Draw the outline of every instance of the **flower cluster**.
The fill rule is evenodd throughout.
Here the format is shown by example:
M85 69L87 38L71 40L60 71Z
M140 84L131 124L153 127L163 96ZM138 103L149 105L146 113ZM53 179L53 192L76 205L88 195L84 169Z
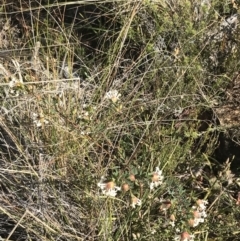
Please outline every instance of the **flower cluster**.
M136 206L141 206L142 205L142 201L136 197L135 196L133 197L132 198L131 206L134 208L136 208Z
M199 224L204 222L204 221L207 216L206 211L206 204L208 204L208 201L206 200L199 200L201 199L197 200L196 204L198 205L196 206L191 207L193 208L193 219L192 217L189 221L189 225L193 227L195 227L199 225Z
M116 103L119 99L121 97L121 93L120 95L117 90L111 90L109 91L105 94L104 99L110 100L114 103Z
M97 185L101 190L103 195L114 197L116 196L118 191L122 190L124 192L128 192L130 189L129 183L125 182L124 183L123 182L122 187L115 186L117 185L112 181L107 182L105 177L103 175ZM156 188L162 184L163 182L164 177L162 173L162 169L161 171L158 166L152 174L152 177L150 185L150 190L152 190L155 188ZM134 208L136 208L136 206L140 206L142 205L142 201L138 198L132 195L131 194L132 197L130 206ZM137 181L135 176L134 174L130 174L129 179L131 182L135 182Z
M32 113L32 116L33 122L37 127L41 127L45 124L47 124L50 122L45 119L43 114L41 112L40 114Z
M22 80L19 80L15 78L11 78L13 79L9 82L9 87L11 88L18 87L22 87L23 85L23 84Z
M123 183L121 187L116 186L115 182L111 181L106 181L106 179L103 175L97 185L101 190L103 195L107 196L114 197L116 196L118 191L128 192L130 189L130 187L128 183ZM131 195L132 196L131 199L130 205L132 208L136 208L136 206L141 206L143 201L135 196ZM130 178L131 181L133 181L136 179L132 177L135 176L131 174L129 178Z
M20 92L19 91L24 89L23 81L21 79L19 80L14 77L12 77L12 79L8 84L9 88L9 92L10 94L15 96L15 97L19 96Z
M97 185L101 190L104 195L114 197L118 194L116 193L121 190L121 188L117 186L116 185L113 181L105 182L105 178L106 177L102 176L100 181Z
M156 167L155 172L153 172L152 177L152 182L150 184L150 190L152 190L157 187L161 185L163 182L164 176L162 174L162 170L159 169L159 167Z
M193 218L191 218L188 222L191 227L195 227L204 222L204 220L207 216L206 211L206 204L208 204L208 201L199 199L196 203L196 206L193 206L192 209ZM180 230L176 231L179 233L174 239L176 241L194 241L194 235L192 235L185 231L184 232L180 232ZM175 217L173 221L172 214L170 220L174 222L175 221ZM170 222L169 223L170 225ZM174 225L173 226L174 228Z
M196 202L195 206L190 207L190 213L192 216L189 220L189 215L186 216L186 219L184 218L185 214L190 214L185 208L181 210L182 216L186 222L184 224L182 219L181 221L176 223L176 218L175 216L177 212L173 210L177 207L176 203L179 201L173 199L173 200L165 198L154 198L153 200L160 204L158 213L166 217L164 225L165 227L168 226L175 230L176 234L173 241L194 241L195 237L193 233L188 232L189 226L193 228L204 222L207 216L206 212L207 208L208 201L199 199ZM101 177L100 181L97 185L101 190L103 195L113 197L115 197L120 190L124 194L128 193L126 197L130 197L129 207L136 208L142 206L142 200L133 194L131 188L135 186L139 186L143 191L144 183L150 186L150 192L149 198L151 199L155 193L152 193L151 191L156 188L163 184L164 176L162 170L157 166L151 174L151 183L147 180L141 181L136 177L134 173L130 172L127 180L122 183L121 187L116 186L115 181L107 181L105 177ZM150 234L154 234L155 231L154 226ZM182 229L184 226L188 226L186 230ZM181 226L181 230L177 228Z

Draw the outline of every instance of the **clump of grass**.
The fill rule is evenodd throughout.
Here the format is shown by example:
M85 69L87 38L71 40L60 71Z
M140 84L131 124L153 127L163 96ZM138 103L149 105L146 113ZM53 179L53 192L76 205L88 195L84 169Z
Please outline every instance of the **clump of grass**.
M219 35L224 14L235 10L237 5L228 6L226 2L213 1L213 3L183 0L172 3L167 1L155 2L151 1L94 3L83 2L69 3L63 2L22 6L22 21L16 16L19 26L24 27L20 36L12 34L19 30L13 23L8 33L9 41L18 41L22 47L31 48L30 57L18 56L2 59L0 63L1 85L1 117L0 121L1 137L1 213L13 221L7 232L0 235L5 238L20 238L16 230L21 227L22 240L204 240L208 239L227 240L238 240L239 199L236 195L239 188L238 177L232 173L229 162L221 165L211 157L218 144L218 136L222 129L214 119L213 107L239 66L234 64L238 55L238 44L232 40L233 47L225 44L225 36L230 41L238 35L238 25L232 28L230 35ZM6 12L1 21L10 21Z

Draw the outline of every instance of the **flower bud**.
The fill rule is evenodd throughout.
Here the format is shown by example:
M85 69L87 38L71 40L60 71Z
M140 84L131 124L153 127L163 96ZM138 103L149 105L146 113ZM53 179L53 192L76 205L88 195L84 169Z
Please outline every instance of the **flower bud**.
M126 183L125 182L122 186L122 190L125 192L127 192L130 188L128 184Z
M134 174L130 174L129 178L133 183L136 179Z

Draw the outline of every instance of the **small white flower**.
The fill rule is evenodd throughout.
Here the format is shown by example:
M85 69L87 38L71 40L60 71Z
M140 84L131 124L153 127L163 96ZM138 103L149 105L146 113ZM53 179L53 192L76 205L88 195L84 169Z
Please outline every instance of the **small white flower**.
M44 117L42 114L39 115L35 113L32 113L32 116L33 122L37 127L41 127L43 124L47 124L49 123Z
M174 214L171 214L169 218L169 222L168 220L169 225L172 225L170 226L175 227L175 223L176 219Z
M10 88L19 87L23 85L23 82L22 81L15 78L12 78L12 79L8 84Z
M175 227L175 221L170 221L169 224L170 225L173 227Z
M190 226L195 227L199 225L199 224L204 222L206 217L207 217L206 208L205 204L209 203L208 202L204 200L199 200L201 199L197 200L197 206L194 206L192 207L194 211L193 212L193 217L194 215L193 219L190 219L189 222Z
M208 217L207 216L206 212L204 211L201 212L201 217L204 218Z
M194 218L193 220L192 227L197 227L199 224L204 222L204 219L202 218Z
M208 202L207 200L203 200L199 199L198 201L197 199L197 203L198 209L199 211L203 211L206 210L207 207L205 206L209 203Z
M158 169L160 168L158 167L157 166L155 172L153 172L152 177L152 182L150 184L150 190L152 190L157 187L161 185L163 182L164 176L162 174L162 170Z
M156 229L151 229L151 234L155 234L157 232Z
M205 211L207 207L206 208L206 204L208 204L208 201L206 200L202 200L201 199L197 200L197 206L192 206L193 209L196 210L202 214L202 217L206 217L207 215Z
M117 191L120 191L121 189L120 187L116 186L114 182L113 181L107 182L105 182L105 178L106 177L102 176L99 183L97 185L101 190L104 195L114 197L117 195Z
M91 116L90 116L88 111L84 110L82 110L80 115L77 117L80 119L87 120L91 120Z
M117 90L111 90L109 91L105 94L104 99L106 99L110 100L114 103L116 103L119 99L121 95L122 94L119 94Z
M13 88L15 86L16 82L16 80L12 80L8 83L10 88Z
M89 135L91 133L89 132L82 131L79 133L83 136Z
M101 176L100 182L96 185L99 187L101 188L99 189L104 189L106 185L105 181L105 177L103 176Z
M134 208L136 208L136 206L141 206L142 205L142 201L136 197L132 197L131 207L132 206Z
M180 233L181 230L178 228L176 228L176 232L179 233Z

